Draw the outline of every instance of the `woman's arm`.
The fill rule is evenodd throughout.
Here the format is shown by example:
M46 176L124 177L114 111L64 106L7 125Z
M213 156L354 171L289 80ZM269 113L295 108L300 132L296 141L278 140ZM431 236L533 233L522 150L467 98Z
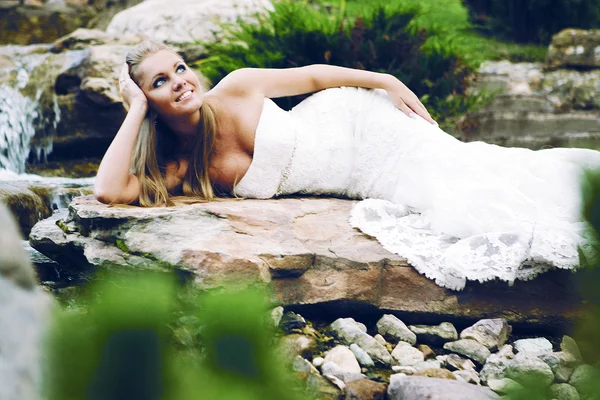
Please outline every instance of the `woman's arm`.
M140 190L139 182L136 176L129 172L132 152L142 123L146 115L147 109L147 100L139 88L129 77L127 64L122 69L120 78L121 94L126 104L130 104L126 118L120 128L104 156L99 167L94 187L95 198L104 203L130 203L138 199Z
M310 93L333 87L350 86L386 90L390 99L397 107L408 115L413 117L415 113L432 123L435 123L424 106L415 94L393 75L328 65L316 64L303 67L284 69L269 69L245 68L232 72L215 87L223 86L229 89L246 93L258 91L266 97L272 98Z

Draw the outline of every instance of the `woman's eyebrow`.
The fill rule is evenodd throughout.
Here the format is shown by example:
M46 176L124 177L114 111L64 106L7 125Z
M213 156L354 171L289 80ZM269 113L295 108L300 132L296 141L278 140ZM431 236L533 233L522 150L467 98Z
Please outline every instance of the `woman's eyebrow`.
M161 73L160 71L159 73L155 74L150 81L151 82L153 82L158 76L163 75L162 71ZM178 66L176 65L183 61L180 60L176 61L173 65L173 67Z

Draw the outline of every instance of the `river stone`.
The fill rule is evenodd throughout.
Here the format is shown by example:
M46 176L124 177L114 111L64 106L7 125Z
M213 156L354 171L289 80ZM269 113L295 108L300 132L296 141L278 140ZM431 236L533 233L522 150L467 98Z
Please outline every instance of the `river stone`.
M450 354L446 355L441 355L436 358L441 362L443 367L448 369L452 371L459 370L475 370L475 365L472 361L468 359L464 359L458 355L454 354Z
M271 310L271 317L273 324L274 327L278 327L282 317L283 317L284 312L284 308L280 306L277 306Z
M425 399L434 400L495 400L500 398L493 391L486 387L477 386L460 381L416 376L403 376L400 374L395 374L390 377L390 382L387 392L389 400L421 400Z
M544 362L534 355L526 353L518 353L515 357L508 365L505 372L506 376L507 377L527 386L533 383L537 385L548 386L554 381L554 375L550 367Z
M486 383L490 380L499 380L505 377L505 369L514 357L512 350L513 349L511 345L504 345L498 352L490 355L487 359L485 364L480 372L480 377L483 383Z
M388 343L387 342L383 336L379 334L375 334L377 335L374 335L374 339L378 342L384 346Z
M424 355L417 349L413 347L409 344L405 342L399 342L393 350L391 356L397 361L400 366L412 366L420 362L424 361Z
M549 398L553 399L562 400L579 400L580 398L579 394L576 389L572 386L568 384L564 383L557 383L559 384L554 384L550 386L549 393Z
M558 383L564 383L568 382L570 377L574 370L581 362L576 359L572 354L563 351L559 352L538 354L538 358L548 364L555 376L555 381Z
M560 345L561 351L569 353L574 356L576 360L580 361L584 361L582 356L579 348L577 344L574 339L569 336L565 335L564 335L561 341Z
M346 383L345 394L345 400L384 400L387 387L387 385L383 383L374 381L367 379L362 379Z
M313 365L318 368L322 366L324 362L324 358L322 357L315 357L312 362Z
M446 350L457 353L464 356L469 358L479 364L483 365L488 357L491 353L485 346L478 342L472 339L460 339L460 340L452 342L445 343L443 347Z
M417 369L415 367L411 366L405 366L393 365L392 368L393 371L397 373L402 373L408 375L412 375L417 372Z
M453 341L458 339L458 334L453 324L447 322L443 322L436 326L419 325L409 326L410 330L417 335L417 338L420 343L430 344L436 346L440 346L449 341Z
M339 399L342 393L340 389L329 380L319 374L315 375L310 373L306 381L307 387L311 390L315 392L315 397L319 398L328 399Z
M511 379L507 378L503 378L501 379L491 379L487 381L488 387L498 394L506 394L514 392L519 392L525 388L519 383Z
M310 374L319 374L319 371L313 366L311 362L307 360L300 356L296 356L293 361L292 368L295 372Z
M385 366L390 365L392 358L390 354L385 347L378 342L372 337L363 331L363 328L351 318L339 318L331 324L331 328L340 341L345 344L348 345L355 343L363 349L371 358L375 363L385 365Z
M376 324L378 332L385 338L394 342L403 341L412 345L416 345L416 335L399 319L395 316L390 314L385 314Z
M564 29L553 36L546 58L546 68L561 68L570 67L581 68L600 67L600 29L591 30L573 29Z
M279 327L286 333L291 333L295 331L301 330L303 328L307 325L306 320L300 315L293 312L285 312L280 322Z
M350 345L350 349L356 358L359 363L362 367L370 367L374 366L374 363L370 356L359 346L355 343L354 343Z
M330 377L334 377L338 379L345 384L352 381L360 379L367 377L359 372L352 372L344 370L335 363L325 361L321 367L322 375L329 379ZM337 385L335 379L331 381ZM338 385L342 389L346 386Z
M474 339L492 351L496 350L504 345L510 332L510 327L505 319L501 318L494 319L484 319L479 321L472 326L465 329L461 332L460 337L462 339Z
M457 380L461 380L465 382L477 385L481 385L481 381L478 373L474 370L459 370L455 371L452 371L452 373L455 377Z
M321 313L339 313L341 307L355 304L388 312L416 313L440 318L476 318L482 315L498 315L499 310L511 309L506 316L508 322L557 329L575 321L583 311L580 301L574 301L571 271L550 271L531 281L515 282L513 286L497 281L471 284L461 292L444 289L419 273L402 258L384 249L378 242L348 225L348 217L356 201L343 199L296 197L265 200L248 199L189 204L178 203L172 207L145 208L128 206L111 207L100 203L91 196L74 198L66 214L57 214L36 224L30 236L31 246L61 264L82 272L118 266L122 269L145 268L161 268L180 271L190 278L190 282L204 289L217 288L232 281L239 286L262 284L270 286L270 292L278 304L287 308L296 307ZM65 233L58 225L72 227ZM532 303L532 296L540 300ZM365 345L357 342L366 352Z
M425 368L427 369L416 370L418 371L412 375L417 376L424 376L434 378L447 379L452 380L456 380L456 377L452 373L452 372L446 369L440 368Z
M291 358L299 355L305 358L312 358L312 354L313 350L316 346L316 340L314 337L300 334L290 334L282 337L279 342L280 350L284 357Z
M569 384L576 388L577 391L583 399L587 399L589 395L591 399L597 399L600 387L600 370L589 365L584 364L577 367L573 372L569 380Z
M331 362L335 363L343 372L354 373L360 374L361 370L360 366L354 354L348 347L341 345L337 345L332 349L326 352L324 359L324 364Z
M436 356L435 352L427 345L423 344L421 344L416 347L424 354L425 359L434 359Z
M539 337L541 338L536 338L522 339L518 340L513 343L514 348L518 353L522 353L537 354L551 352L553 348L552 343L545 338Z
M437 360L424 360L426 361L421 361L413 365L412 365L417 371L421 371L427 369L431 369L433 368L438 369L442 368L441 362Z

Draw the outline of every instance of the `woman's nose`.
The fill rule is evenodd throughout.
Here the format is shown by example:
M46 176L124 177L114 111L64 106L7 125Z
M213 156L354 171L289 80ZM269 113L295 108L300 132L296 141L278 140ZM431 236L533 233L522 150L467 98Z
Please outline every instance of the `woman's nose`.
M176 90L181 88L181 87L186 85L186 82L184 78L180 76L175 76L174 80L173 78L174 85L174 89Z

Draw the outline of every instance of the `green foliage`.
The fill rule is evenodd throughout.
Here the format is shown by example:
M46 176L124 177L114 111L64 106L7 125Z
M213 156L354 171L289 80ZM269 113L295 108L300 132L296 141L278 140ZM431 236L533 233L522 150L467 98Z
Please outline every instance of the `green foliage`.
M505 39L522 43L534 43L548 45L552 35L565 28L581 28L585 29L600 28L600 2L596 0L466 0L466 4L472 9L473 19L487 33Z
M459 31L468 28L468 14L459 0L432 0L428 2L410 1L387 5L376 3L348 6L354 12L361 12L363 16L347 16L344 2L329 15L321 8L304 2L282 1L274 4L274 10L264 15L257 16L257 22L240 22L226 27L225 40L206 45L207 51L212 56L195 64L210 80L216 83L228 73L236 69L246 67L269 68L285 68L316 64L328 64L388 73L397 77L419 96L441 124L446 119L463 113L481 101L481 96L468 96L465 92L472 76L481 59L461 51L461 44L457 39ZM297 104L303 97L276 100L284 108L290 108Z
M241 400L276 399L291 400L308 398L280 365L271 344L274 332L267 318L268 302L265 295L257 290L206 292L180 286L174 276L161 273L137 273L130 276L102 276L77 303L57 312L47 345L46 396L49 400L94 399L102 400L135 399L168 399L172 400L207 399Z

